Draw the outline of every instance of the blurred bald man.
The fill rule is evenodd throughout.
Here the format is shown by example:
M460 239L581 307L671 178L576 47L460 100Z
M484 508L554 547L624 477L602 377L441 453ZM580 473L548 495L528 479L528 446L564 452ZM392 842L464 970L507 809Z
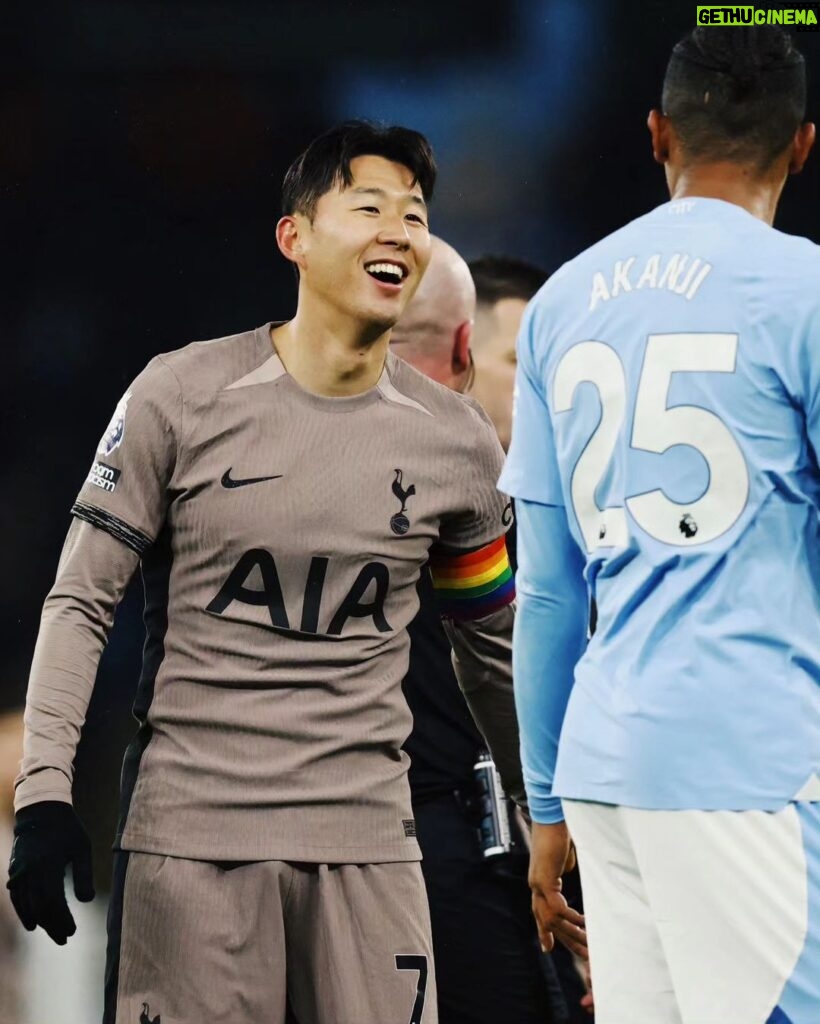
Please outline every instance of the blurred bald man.
M431 260L428 269L411 301L393 329L390 346L392 351L430 378L460 393L465 391L472 375L470 349L476 306L476 289L468 265L454 248L439 238L433 236Z
M486 859L477 834L480 814L474 766L485 744L470 716L450 665L450 646L443 631L427 573L419 581L420 612L410 627L411 655L403 690L414 717L414 728L404 747L412 760L409 775L418 839L424 857L422 867L430 904L440 1024L495 1024L502 1019L524 1024L548 1024L555 1020L539 959L526 879L527 850ZM433 239L431 262L416 294L392 332L391 350L426 375L460 393L466 390L474 374L470 349L477 295L467 263L442 239Z

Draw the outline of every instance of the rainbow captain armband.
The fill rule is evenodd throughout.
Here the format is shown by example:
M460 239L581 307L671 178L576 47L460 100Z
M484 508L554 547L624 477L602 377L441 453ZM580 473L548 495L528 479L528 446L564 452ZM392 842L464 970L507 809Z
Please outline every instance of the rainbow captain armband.
M515 583L506 548L504 536L472 552L460 555L437 553L431 556L430 565L432 580L442 616L457 620L469 620L481 618L512 602L515 597Z

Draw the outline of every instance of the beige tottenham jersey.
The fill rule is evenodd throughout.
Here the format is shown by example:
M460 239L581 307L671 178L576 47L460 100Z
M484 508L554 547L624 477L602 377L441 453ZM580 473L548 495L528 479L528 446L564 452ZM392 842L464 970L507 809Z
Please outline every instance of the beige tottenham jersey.
M147 640L135 712L142 725L124 760L120 844L128 849L194 858L364 862L418 859L402 745L412 723L399 686L407 667L409 642L405 628L417 610L416 580L431 553L451 597L511 599L509 582L501 590L497 540L509 523L509 507L495 487L503 456L492 427L476 405L427 379L390 354L378 386L352 398L325 398L306 392L288 375L271 345L269 324L254 331L187 347L153 360L121 399L72 512L140 554L145 585ZM18 804L32 801L48 740L33 710L27 716L31 737L18 788ZM459 567L460 560L477 564L476 574Z

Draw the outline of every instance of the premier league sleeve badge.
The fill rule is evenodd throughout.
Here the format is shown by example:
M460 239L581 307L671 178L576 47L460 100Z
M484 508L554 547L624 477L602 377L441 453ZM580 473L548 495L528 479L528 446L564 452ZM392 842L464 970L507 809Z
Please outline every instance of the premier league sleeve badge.
M97 451L99 455L108 456L119 446L123 438L126 413L128 402L131 396L130 390L123 395L117 405L111 420L101 439Z

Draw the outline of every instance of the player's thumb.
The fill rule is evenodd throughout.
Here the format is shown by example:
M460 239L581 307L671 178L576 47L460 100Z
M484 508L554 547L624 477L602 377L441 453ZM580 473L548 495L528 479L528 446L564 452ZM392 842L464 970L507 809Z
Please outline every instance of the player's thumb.
M82 902L91 902L95 897L93 878L92 858L90 844L87 839L78 845L72 861L72 871L74 891L78 900Z

